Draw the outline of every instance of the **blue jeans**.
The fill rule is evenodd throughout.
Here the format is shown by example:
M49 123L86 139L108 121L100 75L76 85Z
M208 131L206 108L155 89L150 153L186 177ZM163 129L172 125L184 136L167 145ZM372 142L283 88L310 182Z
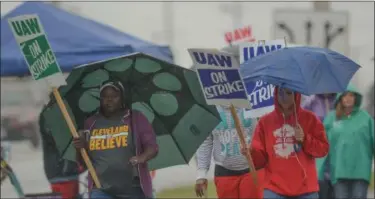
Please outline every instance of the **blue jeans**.
M298 199L318 199L319 197L318 193L316 192L304 194L299 196L291 197L280 195L270 190L266 189L265 189L263 193L264 195L264 199L293 199L291 198Z
M92 189L90 193L90 199L112 199L112 196L109 195L104 192L103 192L99 189Z
M99 189L92 189L90 193L90 199L125 199L146 199L146 198L141 188L139 187L134 187L133 189L133 193L128 197L116 197L116 198L104 192Z
M369 185L367 181L363 180L355 180L343 179L339 179L335 185L334 186L334 190L335 198L341 199L356 198L367 198L368 187Z
M327 180L321 180L323 181L319 181L319 199L329 199L333 198L334 194L332 193L334 193L333 188L331 184L331 181Z

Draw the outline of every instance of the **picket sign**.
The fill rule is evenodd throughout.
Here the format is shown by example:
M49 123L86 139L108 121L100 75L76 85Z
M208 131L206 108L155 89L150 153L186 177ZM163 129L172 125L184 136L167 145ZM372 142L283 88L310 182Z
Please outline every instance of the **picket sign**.
M231 114L234 120L238 136L242 147L247 149L243 127L240 120L236 110L235 106L243 108L251 108L249 102L245 89L243 87L243 82L238 70L239 64L235 57L231 54L226 52L222 52L216 49L188 49L189 53L193 60L193 64L197 74L200 81L201 87L206 100L207 104L214 105L230 106ZM223 77L229 72L232 73L233 71L239 75L237 76L231 76L236 79L224 78L220 78L222 79L235 80L231 82L237 82L237 87L241 82L242 86L242 90L237 92L241 93L239 95L223 94L226 98L219 100L213 99L207 91L205 82L207 81L208 76L204 70L210 70L209 73L212 74L219 70ZM249 166L249 171L253 178L254 184L258 185L257 175L252 158L248 151L246 156ZM205 191L204 193L205 197L207 197Z
M250 108L250 104L244 86L243 82L238 70L239 66L238 60L231 54L226 52L221 52L215 49L188 49L194 64L194 67L199 78L198 77L207 105L219 105L228 106L232 104L237 107L246 108Z
M251 104L252 108L245 110L245 118L256 118L260 117L265 114L274 110L274 101L273 97L274 85L265 82L260 80L255 82L247 82L245 85L246 91L249 97L249 100ZM285 46L285 41L281 40L270 40L272 41L259 40L256 44L256 42L249 43L247 42L239 44L240 62L241 64L257 56L274 51L281 49Z
M11 18L8 19L8 22L27 64L33 79L37 81L42 80L46 81L50 88L52 88L53 94L70 130L73 137L77 138L79 136L71 119L61 96L58 90L58 86L66 85L66 82L55 56L51 48L44 30L39 18L35 13L31 15L23 15ZM81 149L80 151L84 161L92 177L96 187L101 188L101 185L93 166L85 149Z

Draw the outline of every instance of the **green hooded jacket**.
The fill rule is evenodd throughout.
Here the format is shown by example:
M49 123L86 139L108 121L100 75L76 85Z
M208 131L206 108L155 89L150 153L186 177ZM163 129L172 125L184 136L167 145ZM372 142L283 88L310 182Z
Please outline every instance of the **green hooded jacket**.
M369 182L371 177L372 160L374 156L374 120L366 111L360 108L362 101L362 95L351 85L349 85L346 91L354 93L356 97L355 102L355 107L351 114L337 121L335 110L330 112L326 117L324 121L324 125L326 130L327 136L330 146L329 156L330 174L332 184L336 183L338 179L358 179L365 180ZM316 163L318 172L318 176L321 181L324 177L324 164L326 160L326 157L324 158L317 159ZM335 106L341 99L343 92L337 95Z

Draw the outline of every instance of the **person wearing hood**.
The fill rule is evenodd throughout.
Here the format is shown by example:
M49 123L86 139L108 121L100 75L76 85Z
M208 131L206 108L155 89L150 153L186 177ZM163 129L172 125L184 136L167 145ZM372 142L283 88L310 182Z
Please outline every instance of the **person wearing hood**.
M330 112L324 120L324 125L327 132L327 136L331 147L328 155L331 169L331 181L333 185L335 198L366 198L371 175L372 162L374 155L374 120L366 111L360 108L362 101L362 95L351 85L349 85L346 92L337 95L337 99L335 103L336 109ZM322 175L324 169L322 165L319 170L319 175Z
M92 116L85 121L85 130L80 138L74 138L73 143L77 149L85 148L87 150L102 187L94 187L90 181L90 198L109 198L107 199L116 198L126 199L139 198L152 198L152 183L150 173L148 169L147 162L155 157L158 152L158 146L156 142L156 136L151 125L145 116L141 113L134 110L130 110L126 104L124 88L120 82L115 82L109 81L103 83L100 89L100 108L98 113Z
M334 107L335 100L336 94L334 93L331 93L327 94L321 94L313 95L308 97L302 102L302 106L304 109L312 111L322 122L326 116ZM318 176L320 190L319 191L319 197L320 199L324 199L333 198L333 188L330 179L330 168L328 163L328 159L324 158L320 158L316 159L316 165L324 165L324 174Z
M243 148L241 153L246 153L246 149L250 151L255 167L258 169L265 168L264 198L296 198L303 199L318 198L319 187L315 162L315 158L323 157L328 153L329 147L322 122L310 111L304 109L300 107L301 94L297 93L285 88L275 87L274 95L275 101L275 110L261 117L256 127L253 139L249 149Z
M336 95L336 93L330 93L328 94L321 94L313 95L308 97L303 101L301 106L305 109L311 111L323 122L324 119L327 114L334 108L334 104Z
M264 176L264 171L262 170L258 171L258 184L254 185L252 176L249 172L249 166L245 157L241 153L240 143L235 126L234 121L229 108L224 106L217 106L218 111L220 114L222 121L213 131L198 149L196 153L197 171L197 178L195 187L196 195L199 197L205 196L204 192L207 188L207 173L210 168L212 156L215 163L214 179L216 188L217 195L219 199L236 198L244 199L253 198L263 198L262 195L263 190L262 184ZM243 109L238 109L237 113L242 121L243 126L247 143L249 143L251 139L254 125L251 119L245 119Z

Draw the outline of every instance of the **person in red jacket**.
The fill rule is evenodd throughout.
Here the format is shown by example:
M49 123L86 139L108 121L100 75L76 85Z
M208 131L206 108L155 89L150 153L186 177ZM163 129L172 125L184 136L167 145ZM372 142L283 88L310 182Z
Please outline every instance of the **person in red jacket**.
M276 87L274 95L275 97L275 110L261 117L257 125L250 148L250 152L254 162L255 167L258 169L265 168L264 198L275 198L284 199L288 198L309 199L318 198L318 194L319 188L315 163L315 158L323 157L328 154L329 147L324 128L320 120L311 112L300 107L301 95L288 89L280 88ZM247 149L241 149L244 154Z

